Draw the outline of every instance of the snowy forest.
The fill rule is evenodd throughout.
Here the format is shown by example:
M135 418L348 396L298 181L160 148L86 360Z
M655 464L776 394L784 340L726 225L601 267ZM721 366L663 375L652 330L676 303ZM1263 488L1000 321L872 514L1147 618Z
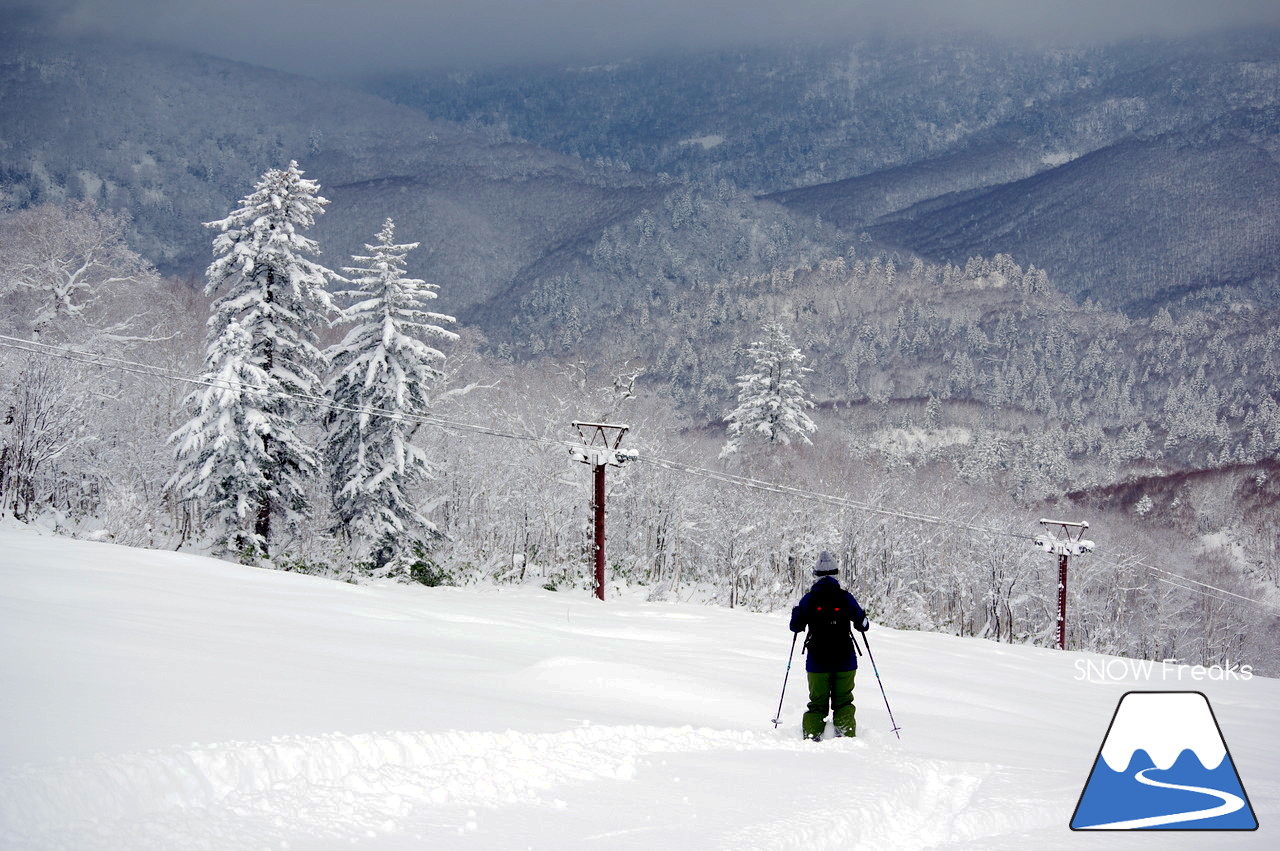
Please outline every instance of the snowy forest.
M267 172L226 218L210 223L214 256L203 295L157 272L126 243L126 217L88 204L41 205L4 218L4 415L0 484L5 514L74 534L132 545L207 550L237 561L357 582L380 576L430 584L534 582L550 589L587 593L591 540L589 475L568 457L573 420L629 423L625 446L636 458L609 474L607 585L643 587L651 599L693 599L766 611L787 606L806 585L817 551L833 551L875 620L895 626L1050 645L1055 637L1056 562L1029 544L1042 515L1088 515L1100 552L1076 559L1070 587L1069 646L1140 656L1265 665L1275 619L1242 598L1263 599L1280 584L1273 513L1280 407L1269 392L1280 365L1280 334L1259 316L1192 312L1133 320L1064 298L1044 272L1001 255L956 266L901 259L865 241L814 265L628 293L609 313L561 311L552 285L518 305L513 344L495 347L433 307L447 304L448 282L426 284L405 271L417 243L401 243L390 219L340 271L323 267L306 232L328 203L295 164ZM699 195L682 192L669 207L606 230L592 254L621 277L654 280L640 264L673 261L636 247L699 224ZM1216 470L1212 477L1169 479L1170 471ZM1107 486L1151 480L1107 501ZM645 362L616 354L650 350Z
M577 421L627 424L624 462L608 469L607 591L774 612L806 589L817 552L829 550L877 623L1049 647L1056 642L1057 561L1033 545L1042 518L1089 522L1096 552L1072 559L1067 646L1145 658L1249 664L1274 675L1280 638L1280 339L1273 263L1275 44L1261 37L1058 52L965 41L743 51L605 67L385 76L347 88L178 50L0 36L12 122L12 143L0 147L0 501L3 516L98 541L214 554L227 560L358 583L384 579L429 585L528 584L576 594L590 593L591 471L570 457ZM1210 234L1169 186L1203 186ZM1074 219L1062 207L1081 185L1110 199ZM1164 216L1119 229L1125 251L1102 239L1134 215L1120 199ZM1015 190L1046 201L1033 222L1007 196ZM1034 227L1058 240L1040 263Z

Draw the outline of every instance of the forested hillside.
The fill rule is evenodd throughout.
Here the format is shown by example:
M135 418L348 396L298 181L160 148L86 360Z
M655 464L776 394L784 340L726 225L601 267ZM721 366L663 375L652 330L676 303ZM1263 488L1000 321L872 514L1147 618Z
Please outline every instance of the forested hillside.
M555 66L395 75L366 82L371 90L439 118L493 126L548 147L704 181L724 179L753 192L775 191L863 174L935 156L1023 111L1025 104L1053 97L1078 86L1081 79L1110 74L1112 59L1095 51L1046 51L981 40L937 41L875 38L831 45L667 55L587 67Z
M575 158L461 128L341 86L177 50L102 39L70 40L19 32L0 37L0 115L7 130L0 152L0 202L8 209L67 200L85 200L130 212L130 241L165 273L198 277L212 258L204 222L219 218L264 170L296 159L338 202L320 222L319 235L338 259L358 249L391 213L407 233L432 236L433 252L422 258L422 270L431 277L450 281L452 310L483 301L554 247L592 233L622 211L632 214L662 194L654 178L591 166Z
M727 411L739 354L771 317L784 317L809 356L816 396L825 406L856 412L875 407L896 425L908 418L920 425L928 402L934 427L949 406L971 427L993 417L1059 444L1031 448L1044 470L1060 470L1032 490L1039 493L1116 477L1127 460L1158 459L1184 467L1266 458L1279 449L1275 400L1269 391L1280 372L1280 338L1274 329L1274 312L1248 303L1137 319L1093 305L1080 306L1060 292L1044 269L1020 266L1007 255L972 259L963 266L930 264L864 243L800 267L780 262L794 238L784 217L767 230L735 232L715 194L683 189L662 210L607 229L587 261L536 286L512 311L513 353L564 352L644 365L649 384L666 385L673 397L714 423ZM687 234L704 229L726 236L721 246L736 249L732 261L694 254ZM582 293L608 293L608 301L588 302ZM1068 476L1064 459L1075 456L1081 465ZM1055 424L1049 435L1032 422Z
M587 469L568 458L572 421L624 421L638 458L610 474L609 582L769 611L793 599L820 549L835 553L882 622L1041 644L1053 640L1054 562L1030 544L1046 513L1090 520L1099 549L1071 587L1073 645L1158 658L1273 658L1275 645L1280 340L1274 296L1275 151L1271 48L1257 40L1059 52L965 41L906 48L899 42L637 62L602 68L385 79L376 86L443 119L351 89L173 50L106 41L28 37L4 41L0 109L11 128L0 151L0 399L0 508L21 520L120 542L211 551L226 558L355 581L388 576L430 584L489 582L584 588L590 541ZM748 440L724 454L730 412L742 407L752 346L768 336L794 345L814 430L788 445ZM837 214L847 199L880 203L864 220ZM842 177L847 181L760 198L756 193ZM240 475L286 442L294 455ZM389 480L387 505L365 497Z
M1047 270L1063 290L1141 315L1200 291L1223 287L1269 303L1275 290L1275 220L1277 129L1275 122L1280 61L1273 33L1251 31L1177 41L1146 41L1075 50L976 39L870 38L840 45L673 56L592 68L545 68L393 77L372 82L371 89L433 115L500 129L557 149L710 182L723 178L847 230L851 238L866 230L904 250L962 266L970 256L1004 253Z

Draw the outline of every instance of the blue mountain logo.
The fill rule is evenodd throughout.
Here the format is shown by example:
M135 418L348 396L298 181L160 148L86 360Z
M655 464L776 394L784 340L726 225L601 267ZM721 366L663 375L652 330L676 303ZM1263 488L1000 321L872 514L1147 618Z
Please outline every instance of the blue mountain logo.
M1207 697L1199 692L1154 692L1127 692L1119 702L1069 826L1074 830L1256 830L1258 823Z

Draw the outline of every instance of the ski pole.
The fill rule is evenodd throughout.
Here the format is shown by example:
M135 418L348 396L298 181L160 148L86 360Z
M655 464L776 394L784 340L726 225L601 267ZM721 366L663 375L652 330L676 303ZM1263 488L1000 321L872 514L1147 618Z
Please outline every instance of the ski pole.
M779 726L781 722L780 718L785 694L785 690L788 680L794 654L794 650L799 633L793 633L793 639L789 656L778 708L775 718L772 719L775 729Z
M892 727L891 731L900 740L899 728L894 720L890 706L874 659L866 633L862 632L863 641L866 645L867 654L871 661L875 675L884 699L891 723Z

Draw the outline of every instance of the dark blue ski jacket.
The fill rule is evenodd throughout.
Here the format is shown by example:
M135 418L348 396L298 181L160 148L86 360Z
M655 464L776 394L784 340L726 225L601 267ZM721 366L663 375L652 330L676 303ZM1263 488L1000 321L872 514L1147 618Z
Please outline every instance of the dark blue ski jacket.
M849 620L854 629L864 632L869 625L864 611L852 594L841 588L835 576L824 576L818 580L793 609L790 624L791 631L798 633L804 630L818 618L819 600L835 601L837 605L848 606ZM852 638L846 642L841 638L830 646L822 647L809 646L812 642L806 640L806 671L814 673L830 673L857 669L857 655Z

